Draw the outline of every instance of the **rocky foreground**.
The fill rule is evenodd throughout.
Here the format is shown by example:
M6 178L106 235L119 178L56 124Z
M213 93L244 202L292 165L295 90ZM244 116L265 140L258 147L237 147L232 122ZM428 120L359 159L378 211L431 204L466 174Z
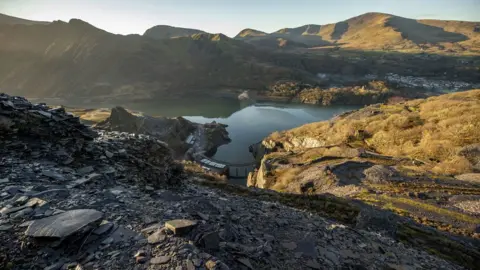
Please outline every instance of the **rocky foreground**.
M327 219L313 212L290 207L277 202L243 196L206 186L203 180L196 177L185 177L180 166L174 162L171 152L167 145L150 136L94 130L80 123L78 119L61 109L51 109L44 105L32 105L26 99L0 94L0 269L262 269L464 269L462 267L378 233L359 229L354 226Z

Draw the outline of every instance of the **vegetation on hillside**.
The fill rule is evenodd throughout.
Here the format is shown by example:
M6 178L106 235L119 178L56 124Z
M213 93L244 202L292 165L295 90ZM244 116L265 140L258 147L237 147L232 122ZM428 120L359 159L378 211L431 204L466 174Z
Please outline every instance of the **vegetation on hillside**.
M480 143L480 89L466 92L462 92L394 104L389 104L370 106L353 113L340 117L332 121L321 122L309 124L284 132L275 134L269 138L278 141L287 141L294 137L309 137L321 141L326 145L338 145L352 143L385 155L415 158L424 162L423 168L436 173L454 174L472 172L475 160L469 160L467 146Z
M270 34L259 37L254 30L239 33L236 38L241 38L253 44L266 44L265 40L270 39L282 38L311 47L328 46L333 47L360 50L381 50L385 51L418 52L426 51L432 53L471 55L480 55L480 22L429 20L417 20L381 13L366 13L334 24L318 25L311 24L295 28L284 28Z
M329 121L313 123L289 130L274 133L262 141L267 153L263 158L259 170L249 177L249 185L290 193L311 194L330 193L341 197L354 198L362 202L393 213L411 218L415 222L453 233L478 238L480 188L480 89L421 99L386 103L369 106L359 110L342 114Z

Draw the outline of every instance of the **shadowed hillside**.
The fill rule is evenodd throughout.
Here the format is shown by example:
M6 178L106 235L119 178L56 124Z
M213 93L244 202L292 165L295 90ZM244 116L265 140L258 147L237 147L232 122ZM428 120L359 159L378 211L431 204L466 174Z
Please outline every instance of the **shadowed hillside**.
M368 14L334 25L319 26L313 25L283 30L266 36L251 29L243 32L244 38L233 39L221 34L211 34L194 30L163 26L162 38L153 38L148 35L116 35L97 28L81 20L73 19L68 22L58 21L45 24L20 24L0 23L0 58L0 86L2 90L11 94L42 98L51 97L70 99L103 101L107 99L130 100L142 100L162 97L179 98L188 95L227 96L236 98L244 89L256 90L266 92L279 81L287 80L310 84L315 88L323 89L330 84L356 86L366 84L365 77L370 74L378 75L380 80L389 73L430 77L434 79L478 82L478 60L474 57L459 58L448 56L435 56L386 52L366 52L365 50L394 39L385 39L387 34L402 40L402 34L390 28L391 32L385 32L386 14ZM436 29L437 44L445 44L441 40L467 38L472 45L478 33L470 31L470 23L427 21L424 29ZM337 50L331 46L325 50L314 50L307 47L335 44L350 48L349 38L366 49L356 50ZM438 33L442 27L448 30L462 33L442 36ZM392 25L403 31L410 26L394 20ZM414 40L429 39L419 32L411 35ZM372 37L366 38L359 42L358 35L379 32ZM330 78L317 76L319 73L336 75ZM271 51L272 47L282 49Z
M13 94L26 95L32 97L66 97L144 99L159 96L181 96L190 91L204 91L204 89L239 88L263 88L277 80L286 77L292 77L293 71L263 62L259 57L267 58L268 53L258 51L252 46L241 41L231 39L221 34L198 33L188 37L158 40L138 35L121 36L109 33L80 20L73 19L68 22L57 21L46 25L20 25L0 24L0 35L4 37L0 45L0 87Z

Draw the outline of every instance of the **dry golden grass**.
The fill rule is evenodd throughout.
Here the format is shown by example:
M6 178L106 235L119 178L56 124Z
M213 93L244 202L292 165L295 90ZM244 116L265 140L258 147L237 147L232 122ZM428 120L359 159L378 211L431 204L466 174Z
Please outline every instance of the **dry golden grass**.
M480 142L480 90L472 90L465 92L461 92L391 105L376 105L364 108L335 120L308 124L282 133L278 132L267 138L274 141L287 141L294 137L309 137L325 142L325 145L335 145L353 143L358 144L382 154L392 156L410 157L426 162L425 169L442 174L454 174L472 172L472 164L465 158L457 154L462 147ZM366 138L358 138L358 131L364 131Z
M68 111L76 116L80 117L80 119L94 123L97 123L105 120L109 117L111 113L111 109L104 108L96 109L71 108L64 108ZM127 109L127 111L135 115L141 115L141 113L133 111Z

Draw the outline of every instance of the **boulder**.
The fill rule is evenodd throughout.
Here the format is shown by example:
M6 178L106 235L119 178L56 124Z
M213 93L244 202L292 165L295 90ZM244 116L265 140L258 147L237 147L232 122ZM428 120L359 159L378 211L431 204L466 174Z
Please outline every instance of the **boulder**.
M103 213L92 209L79 209L77 210L72 210L53 216L34 221L28 228L25 233L25 235L33 237L41 237L64 238L69 236L98 221L103 217Z
M364 181L366 181L375 184L384 184L390 182L397 182L406 181L405 177L402 177L398 171L391 167L382 165L375 165L365 170L364 171L365 177Z
M171 231L176 235L180 235L188 233L191 229L197 225L197 222L192 220L182 219L179 219L175 220L171 220L166 222L165 224L165 228Z

